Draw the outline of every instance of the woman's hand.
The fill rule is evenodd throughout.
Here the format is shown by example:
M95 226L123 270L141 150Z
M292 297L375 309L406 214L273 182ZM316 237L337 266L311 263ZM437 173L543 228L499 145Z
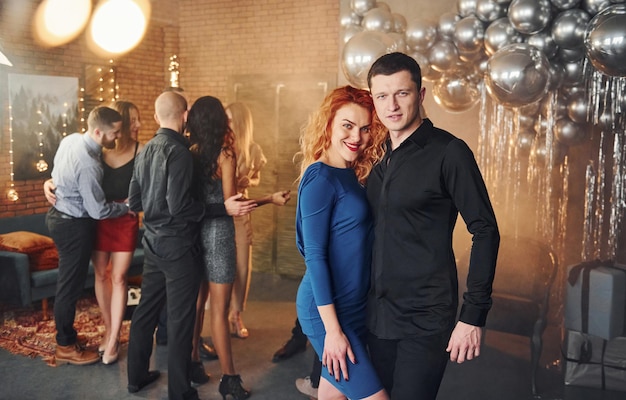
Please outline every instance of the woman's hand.
M287 191L282 191L276 192L272 194L272 203L275 205L282 206L284 205L289 201L290 197L290 190L285 190Z
M244 175L245 176L242 176L238 179L237 186L239 190L243 190L249 187L250 185L250 179L248 176Z
M334 332L327 332L324 343L324 350L322 356L322 362L323 366L327 367L331 376L334 376L336 381L340 381L341 375L347 381L349 380L348 367L346 360L349 359L352 364L356 363L355 355L352 350L348 339L342 330Z

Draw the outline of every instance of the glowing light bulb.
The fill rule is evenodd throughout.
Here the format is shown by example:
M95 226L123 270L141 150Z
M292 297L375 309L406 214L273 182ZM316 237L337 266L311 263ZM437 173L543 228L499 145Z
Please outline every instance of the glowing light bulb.
M36 164L36 167L39 172L45 172L48 168L48 164L44 159L40 159Z
M87 24L91 11L92 4L90 0L44 0L39 6L36 12L33 22L33 32L36 39L44 46L59 46L69 42L78 36Z
M7 191L7 198L11 201L15 201L19 200L19 196L17 191L13 188L12 188Z
M150 9L150 3L144 0L110 0L100 4L94 12L89 29L89 35L94 44L106 53L115 54L121 54L131 50L140 42L145 33L149 19Z

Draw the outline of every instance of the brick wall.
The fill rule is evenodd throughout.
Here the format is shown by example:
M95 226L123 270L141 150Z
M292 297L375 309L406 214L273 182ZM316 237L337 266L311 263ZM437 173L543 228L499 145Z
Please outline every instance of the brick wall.
M38 46L32 38L30 30L30 21L39 1L31 0L9 0L0 4L0 43L3 47L3 51L13 63L13 67L0 66L0 163L0 217L45 212L48 207L41 189L44 178L25 181L15 181L14 184L20 198L15 202L8 200L6 194L10 186L10 159L8 77L8 73L77 77L82 87L84 66L88 64L99 65L109 65L109 59L103 59L89 50L82 35L68 44L50 49L45 49ZM134 102L139 107L143 124L140 135L140 140L145 142L152 136L157 126L153 118L153 103L158 94L169 84L167 70L170 55L178 53L178 0L162 1L153 1L152 20L147 33L141 44L131 52L114 59L114 65L117 70L118 98Z
M153 103L158 94L169 85L168 65L170 56L177 53L180 63L180 82L191 100L207 93L226 100L228 77L233 75L266 73L290 75L294 74L327 73L337 74L339 23L339 2L335 0L315 0L307 2L294 0L153 0L151 21L148 32L140 45L128 54L115 58L119 98L134 102L140 109L142 121L140 140L146 142L158 127L153 119ZM20 198L16 203L7 199L6 192L10 188L8 98L8 73L78 77L82 79L84 66L88 64L108 65L109 60L100 58L89 50L82 36L68 44L53 49L43 49L36 44L30 35L30 22L39 0L7 0L0 3L0 43L14 67L0 66L0 198L0 217L44 212L48 207L41 190L43 179L13 182Z
M339 29L339 0L180 0L180 43L181 83L191 100L203 95L212 95L226 101L228 92L227 83L229 76L248 74L282 74L287 75L318 73L337 73Z

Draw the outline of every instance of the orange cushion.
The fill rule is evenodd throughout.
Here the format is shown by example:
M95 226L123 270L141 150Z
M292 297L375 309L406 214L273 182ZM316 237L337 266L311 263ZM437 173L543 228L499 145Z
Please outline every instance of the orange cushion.
M0 250L5 251L17 252L27 254L29 258L30 266L31 271L39 271L57 268L59 259L57 250L53 240L49 237L35 233L26 231L18 231L0 235Z

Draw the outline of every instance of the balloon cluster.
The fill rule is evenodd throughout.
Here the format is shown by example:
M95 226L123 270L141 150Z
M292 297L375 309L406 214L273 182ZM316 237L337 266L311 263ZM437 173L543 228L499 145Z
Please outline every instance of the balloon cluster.
M344 74L351 84L358 87L367 87L366 77L371 64L382 54L399 51L412 56L421 67L424 80L432 82L434 99L449 112L462 112L480 103L479 161L493 198L514 199L505 206L513 208L503 213L515 215L520 193L529 193L539 200L536 222L539 234L564 254L567 213L569 165L567 154L568 147L591 141L591 132L599 133L598 157L589 163L585 178L585 224L583 236L583 260L596 258L611 259L615 257L626 205L626 91L626 0L456 0L456 11L446 12L435 21L419 19L408 21L402 16L392 12L387 4L373 0L350 0L350 10L343 11L340 20L344 46L340 61ZM526 190L519 185L525 176L528 185Z
M482 89L486 89L492 100L507 108L534 111L537 107L525 107L545 100L549 91L557 91L558 106L555 112L555 136L563 145L575 145L584 140L588 122L616 128L613 114L621 114L622 92L620 79L626 76L626 9L625 0L457 0L457 11L444 13L437 21L418 19L407 21L402 15L392 12L386 3L373 0L350 0L350 10L340 17L344 45L341 62L344 74L350 83L359 87L366 87L367 72L374 60L385 53L400 51L412 56L421 66L424 80L433 82L433 93L437 102L450 112L466 111L480 101ZM617 110L609 104L620 103Z

